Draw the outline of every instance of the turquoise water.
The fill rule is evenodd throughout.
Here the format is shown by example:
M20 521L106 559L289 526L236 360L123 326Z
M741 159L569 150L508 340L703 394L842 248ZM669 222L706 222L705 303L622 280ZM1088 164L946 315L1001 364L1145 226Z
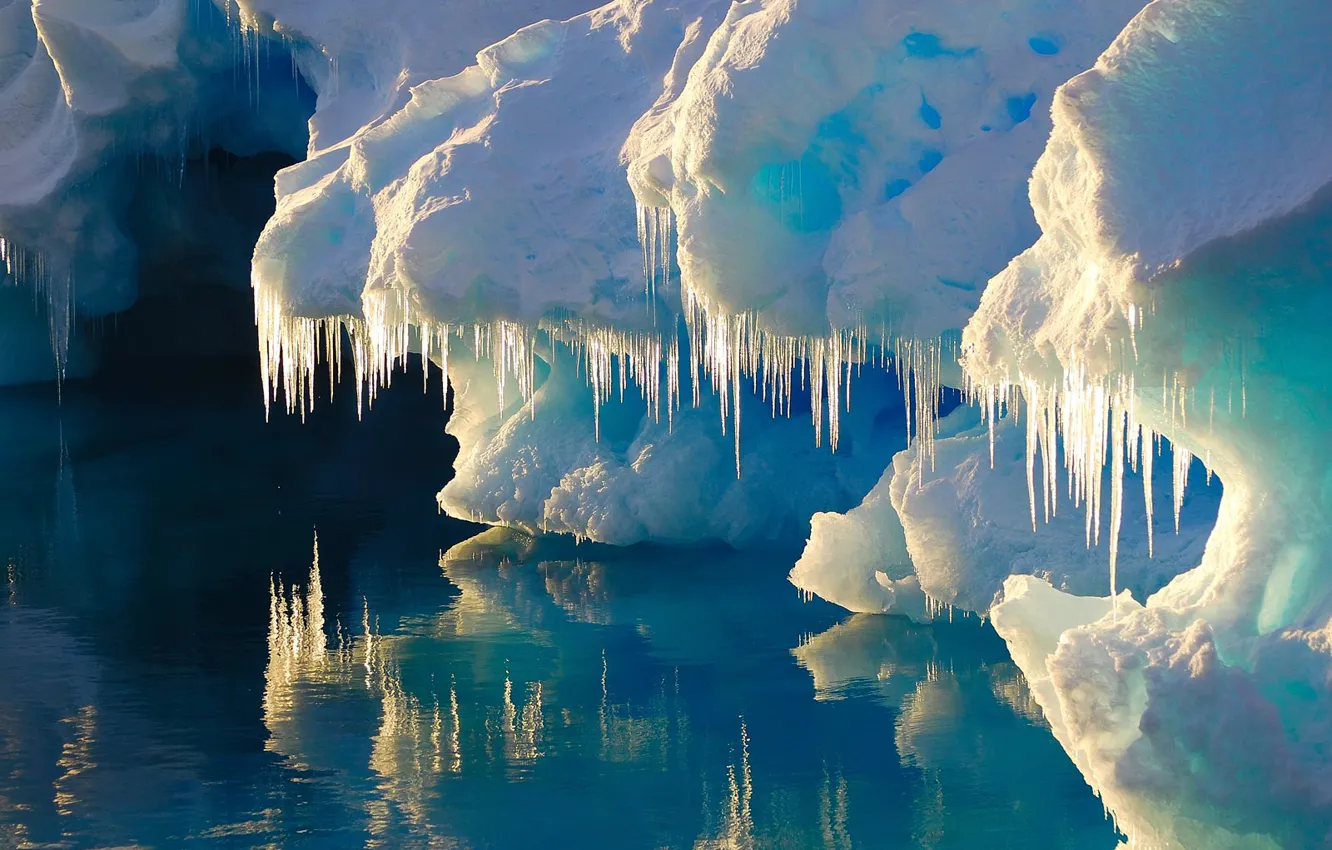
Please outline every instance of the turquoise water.
M440 400L394 391L358 426L345 400L303 425L285 418L266 424L251 381L229 388L71 387L59 407L45 391L0 394L0 561L6 568L0 615L0 847L595 848L1110 848L1116 841L1100 805L1045 728L1001 642L975 618L924 628L896 618L853 616L820 602L803 603L784 578L794 554L605 549L525 540L438 517L431 496L446 477L451 447L441 432Z

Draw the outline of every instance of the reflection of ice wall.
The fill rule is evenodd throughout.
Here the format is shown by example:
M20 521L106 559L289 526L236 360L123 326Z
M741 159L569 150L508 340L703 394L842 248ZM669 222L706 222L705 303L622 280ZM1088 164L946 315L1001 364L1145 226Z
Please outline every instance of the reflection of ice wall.
M1108 847L1115 842L1097 810L1084 810L1085 796L1060 797L1058 789L1083 790L1059 748L1048 739L1038 706L1032 706L1025 680L986 627L975 620L919 625L902 618L858 615L847 619L792 650L797 663L811 674L817 700L830 702L870 697L892 713L897 758L919 773L919 785L912 808L910 846L945 848L1009 845L995 820L1012 823L1025 846ZM976 816L976 799L959 800L959 788L984 788L986 816ZM1037 788L1043 791L1028 797L1024 791Z
M1141 604L1079 601L1027 579L1010 579L993 619L1031 680L1055 733L1140 847L1318 847L1332 840L1332 769L1327 752L1332 589L1327 581L1327 370L1323 341L1331 258L1327 251L1332 212L1323 189L1332 183L1326 39L1332 28L1332 8L1321 2L1156 1L1134 20L1093 69L1069 82L1055 99L1055 131L1032 181L1032 200L1045 235L992 282L964 337L967 369L978 382L1012 382L1027 398L1037 446L1048 438L1047 422L1062 430L1072 484L1084 492L1108 464L1113 478L1101 497L1114 518L1124 496L1115 482L1139 445L1138 425L1207 460L1226 485L1217 523L1200 563ZM1102 533L1120 532L1117 518Z

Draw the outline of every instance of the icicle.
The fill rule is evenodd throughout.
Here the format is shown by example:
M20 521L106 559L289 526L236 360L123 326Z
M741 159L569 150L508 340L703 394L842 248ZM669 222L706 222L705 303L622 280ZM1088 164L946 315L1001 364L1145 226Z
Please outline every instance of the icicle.
M1119 547L1119 536L1122 520L1123 498L1123 483L1126 448L1126 433L1128 426L1126 412L1120 408L1116 402L1112 402L1111 413L1111 522L1109 544L1110 587L1113 609L1117 614L1117 559Z
M1154 432L1139 425L1139 432L1142 446L1140 450L1146 518L1146 528L1149 559L1154 556L1153 545L1153 514L1154 510L1153 495L1153 471L1154 447L1151 443L1155 438Z
M1028 495L1030 519L1033 531L1037 530L1037 519L1035 489L1035 463L1038 441L1038 423L1043 420L1034 415L1028 415L1026 426L1026 478ZM1028 391L1028 398L1038 401L1039 393L1034 384L1030 384Z
M1192 456L1189 451L1174 443L1173 447L1173 501L1175 530L1177 534L1180 529L1180 520L1189 470L1192 460Z

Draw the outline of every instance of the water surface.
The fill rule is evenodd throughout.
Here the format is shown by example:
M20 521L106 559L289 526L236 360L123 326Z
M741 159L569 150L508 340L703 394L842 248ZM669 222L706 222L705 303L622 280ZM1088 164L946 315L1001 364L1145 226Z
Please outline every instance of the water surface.
M597 848L1110 848L1116 841L1099 804L1050 736L1001 642L975 618L925 628L897 618L853 616L820 602L803 603L784 578L794 555L581 547L480 529L435 515L432 496L447 477L452 448L442 433L442 399L394 391L360 425L347 398L302 424L282 416L269 423L249 381L208 388L72 385L59 406L46 390L0 394L0 565L0 847Z

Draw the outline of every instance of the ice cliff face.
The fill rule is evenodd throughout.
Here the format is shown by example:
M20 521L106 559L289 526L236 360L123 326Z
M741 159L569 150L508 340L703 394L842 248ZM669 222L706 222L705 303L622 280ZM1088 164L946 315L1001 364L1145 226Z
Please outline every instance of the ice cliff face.
M1324 574L1327 380L1319 347L1332 176L1327 100L1332 12L1321 0L1070 0L1064 3L858 0L621 0L588 12L585 0L328 2L15 0L0 8L0 227L9 274L25 288L0 290L0 384L41 376L47 338L68 371L79 355L70 324L121 309L133 299L134 244L124 236L121 188L143 158L173 162L204 138L239 150L305 148L304 161L277 177L277 210L255 249L252 280L269 403L308 410L321 358L336 373L346 332L358 389L369 403L411 353L450 377L458 473L438 498L451 514L612 543L809 542L791 580L852 610L934 616L945 606L991 612L1058 737L1139 847L1317 847L1332 842L1327 755L1331 597ZM293 66L318 96L306 147L291 131ZM946 386L973 402L938 422ZM34 291L46 315L24 309Z

